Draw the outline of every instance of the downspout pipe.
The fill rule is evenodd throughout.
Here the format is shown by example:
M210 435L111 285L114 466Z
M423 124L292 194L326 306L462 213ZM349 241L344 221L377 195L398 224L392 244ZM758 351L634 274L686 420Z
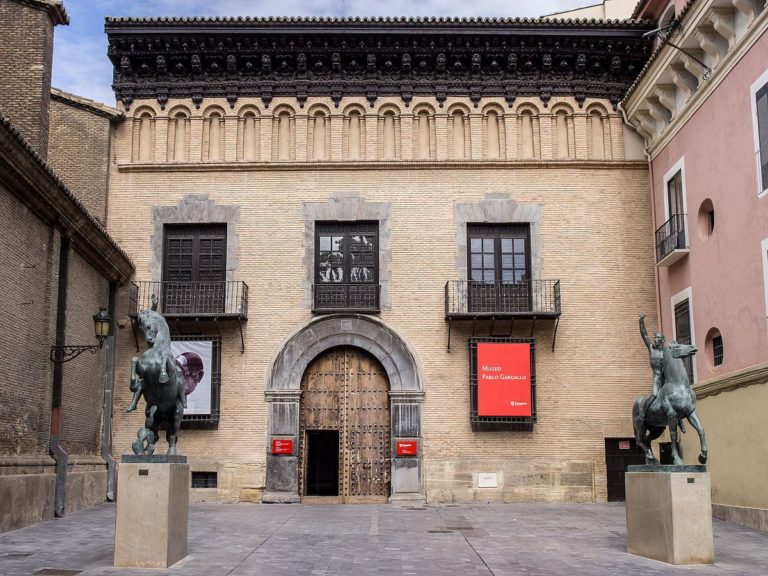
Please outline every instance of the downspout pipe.
M643 151L644 155L648 164L650 184L652 217L654 227L656 226L657 220L655 197L653 166L652 161L648 147L646 142ZM658 267L654 265L654 272L656 288L656 304L658 323L658 331L663 332L663 326L662 309L660 301L660 279ZM625 110L623 106L623 101L620 101L617 107L622 116L624 123L634 129L634 127L629 121ZM654 238L654 262L656 258L655 251L655 235ZM645 138L642 139L645 143Z
M64 517L65 511L68 456L60 442L62 393L63 389L63 363L54 363L53 373L51 425L49 451L56 464L55 498L54 503L54 513L56 517ZM58 276L57 305L55 336L56 346L64 346L66 333L66 312L68 285L69 260L71 247L71 241L69 236L65 231L61 233Z
M116 462L112 452L112 415L113 405L114 371L116 349L114 335L115 328L114 323L110 327L110 333L105 343L106 363L104 378L104 400L102 412L103 418L101 449L101 455L107 464L107 476L106 501L113 502L116 498ZM116 294L116 282L110 282L109 289L109 314L111 318L116 318L115 310Z

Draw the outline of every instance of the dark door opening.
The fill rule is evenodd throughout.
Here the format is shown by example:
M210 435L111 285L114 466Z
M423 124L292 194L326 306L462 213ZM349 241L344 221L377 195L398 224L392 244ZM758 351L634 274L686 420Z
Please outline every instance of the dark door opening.
M339 496L339 430L307 430L306 475L306 496Z
M607 479L607 499L609 502L625 500L625 474L628 466L636 464L644 464L645 460L644 456L638 448L635 440L631 438L605 438L605 444Z

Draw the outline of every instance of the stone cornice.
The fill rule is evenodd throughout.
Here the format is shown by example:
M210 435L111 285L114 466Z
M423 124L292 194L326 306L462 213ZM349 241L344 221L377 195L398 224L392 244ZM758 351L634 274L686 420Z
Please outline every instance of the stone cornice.
M504 97L511 106L518 96L538 96L546 106L553 95L573 96L581 105L587 97L606 98L616 106L650 56L650 43L641 36L653 26L649 22L571 21L488 19L235 19L108 19L106 24L116 97L129 108L134 100L153 98L163 106L171 98L189 98L198 108L205 97L226 97L232 107L242 96L260 97L267 106L274 96L296 97L301 105L311 96L329 96L337 105L344 96L365 96L372 105L379 96L398 96L408 105L414 95L431 95L442 105L449 96L469 96L475 104L487 96Z
M694 390L698 399L704 398L721 393L757 384L768 384L768 363L757 365L703 381L694 385Z
M582 169L599 170L634 169L647 170L649 164L644 160L527 160L390 160L368 161L362 160L348 161L289 161L267 162L222 162L134 163L118 164L118 172L237 172L294 171L395 170L438 169L442 171L454 169L461 170L516 169L530 168L543 169Z
M128 280L134 269L132 262L96 219L91 215L40 156L36 154L27 142L8 120L0 115L0 182L4 188L16 196L47 224L57 226L71 236L74 249L90 262L96 270L110 280L122 283Z
M768 29L768 10L764 10L747 29L720 58L708 80L701 76L697 78L688 70L703 71L700 66L673 48L662 45L654 54L643 72L624 100L623 105L631 122L646 139L647 147L652 159L667 145L726 78L733 69ZM675 35L670 40L677 45L683 45L696 35L698 26L708 27L707 16L712 12L712 2L700 1L687 4L689 9ZM687 92L682 104L671 104L670 117L660 128L658 119L647 125L649 108L659 104L655 101L664 90L671 90L670 101L679 102L674 93L681 90ZM679 82L679 87L672 82Z

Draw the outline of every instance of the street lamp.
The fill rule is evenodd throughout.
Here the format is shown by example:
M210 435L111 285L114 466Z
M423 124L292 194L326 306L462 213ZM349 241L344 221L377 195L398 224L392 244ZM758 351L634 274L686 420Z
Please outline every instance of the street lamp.
M73 345L51 346L50 360L55 363L62 363L67 362L75 358L87 350L93 354L103 347L104 340L108 337L110 328L111 320L106 308L100 307L99 312L93 316L94 326L94 332L99 345Z

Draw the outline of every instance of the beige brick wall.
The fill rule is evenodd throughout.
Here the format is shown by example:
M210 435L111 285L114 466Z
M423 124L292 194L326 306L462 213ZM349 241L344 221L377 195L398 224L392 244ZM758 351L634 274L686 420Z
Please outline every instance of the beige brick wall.
M109 118L66 103L61 99L52 99L50 103L50 129L48 151L48 160L51 166L63 180L70 190L76 191L78 197L90 213L102 222L106 221L106 212L109 160L111 141L111 123Z
M46 158L48 145L48 107L50 96L54 26L47 11L9 0L1 0L0 5L0 97L0 112L12 122L41 156Z
M115 146L117 162L110 188L109 231L135 260L137 280L151 279L152 257L148 241L153 232L152 207L177 205L187 194L205 195L216 203L240 206L238 279L250 285L249 318L245 328L245 353L241 354L237 327L223 327L221 423L216 431L183 431L179 450L189 455L194 469L219 469L221 499L237 499L240 487L263 485L266 445L266 407L264 392L269 364L288 336L312 319L303 299L303 202L323 202L337 194L357 194L372 202L391 202L391 307L381 312L381 320L401 334L417 353L425 389L423 417L425 484L429 500L588 500L605 498L604 437L630 432L631 401L647 389L650 376L646 352L637 332L637 315L655 311L652 234L646 164L624 160L621 119L610 111L604 125L606 160L589 159L588 116L568 99L553 99L548 110L523 99L515 106L538 106L537 158L523 160L516 150L522 148L515 109L505 118L507 159L487 161L481 117L476 117L468 161L438 161L449 156L446 116L435 104L436 161L306 162L238 162L235 136L226 131L225 162L212 165L196 159L203 131L192 124L187 163L167 163L162 113L152 102L137 103L130 113L151 108L156 117L156 163L136 163L134 124L130 119L119 128ZM472 328L454 328L452 350L448 354L443 291L446 280L458 279L454 203L479 203L490 193L503 193L519 203L541 204L541 277L561 279L563 312L554 353L551 349L553 324L539 321L534 332L538 349L538 421L533 432L471 432L469 424L469 373L466 343ZM122 414L130 399L127 382L135 344L123 311L119 333L115 404L115 452L127 452L143 418L140 413ZM551 110L558 104L573 111L569 140L575 145L570 159L553 162ZM491 492L476 489L477 472L500 472L500 489ZM343 132L330 134L332 158L343 157ZM266 115L287 101L276 100L268 112L260 102L241 101L231 115L250 104ZM377 132L365 131L370 150L378 150ZM515 335L528 336L531 324L519 323ZM414 138L401 120L400 142ZM272 142L271 119L260 134ZM308 140L294 127L295 147ZM608 103L590 101L586 104L610 110ZM485 101L476 109L466 102L471 114L484 110ZM366 113L376 114L385 101Z

